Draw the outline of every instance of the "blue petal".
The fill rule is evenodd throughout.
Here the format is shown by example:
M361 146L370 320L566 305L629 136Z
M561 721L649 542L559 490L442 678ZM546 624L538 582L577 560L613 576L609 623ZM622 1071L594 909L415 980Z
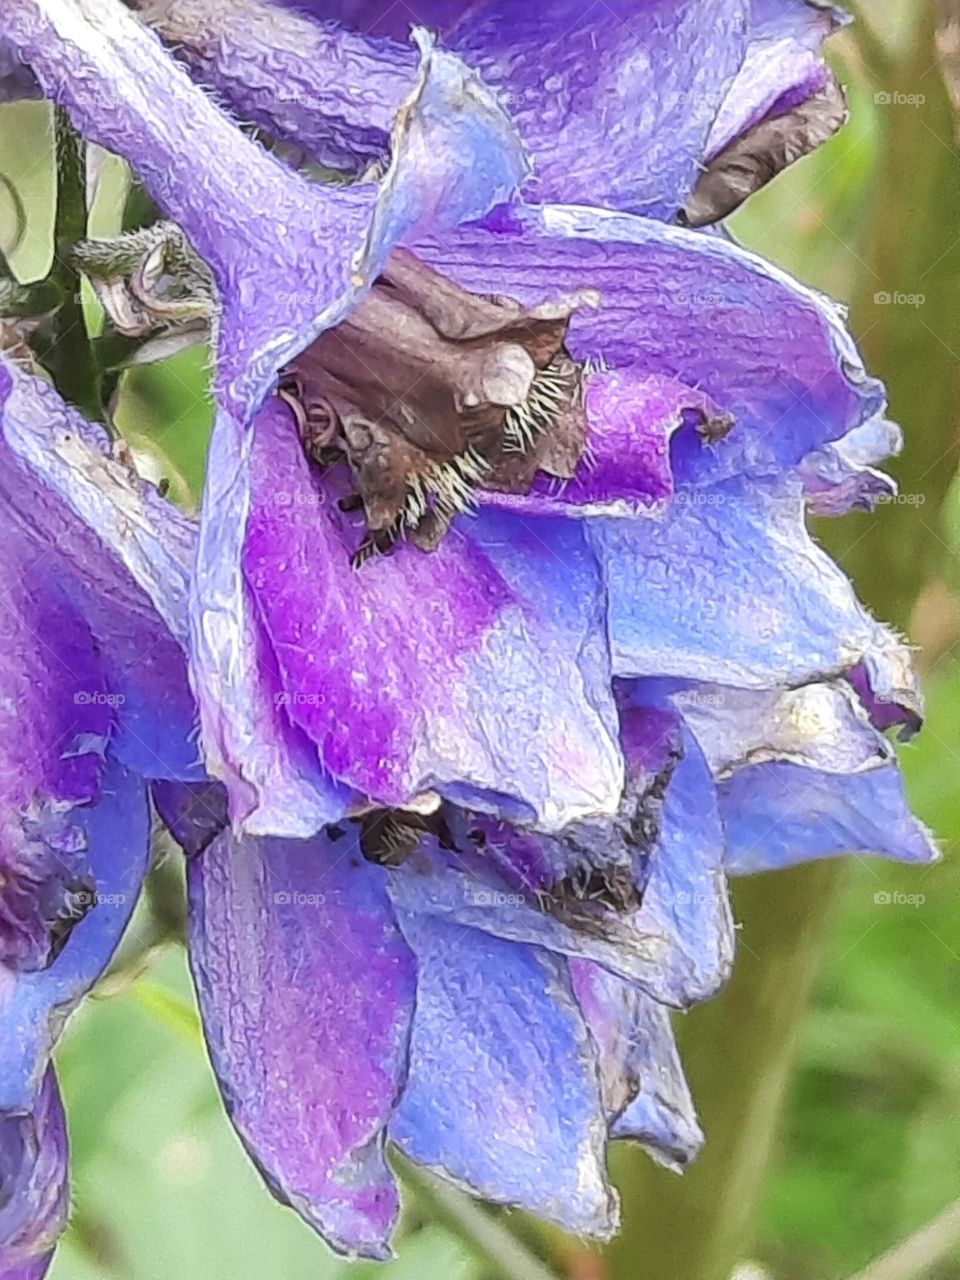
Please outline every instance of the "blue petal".
M704 687L674 696L705 752L717 781L720 809L727 836L727 869L733 874L745 874L848 853L883 856L909 862L932 862L939 856L930 832L911 815L892 745L873 726L857 694L845 681L766 693Z
M804 768L790 763L771 763L741 770L719 787L721 812L727 829L729 873L739 875L783 868L816 859L848 854L886 857L904 862L927 863L939 860L940 855L932 835L911 813L899 770L893 762L860 774L838 775Z
M637 924L641 930L670 939L656 981L645 989L658 1001L681 1008L714 996L730 975L734 956L734 926L723 868L725 841L714 782L705 758L692 732L683 732L683 756L670 777L663 802L659 837L651 860L650 871Z
M598 1045L606 1108L612 1137L638 1140L658 1163L679 1172L697 1157L704 1139L680 1061L668 1010L633 986L588 962L572 961L571 970L576 996Z
M143 783L108 758L99 802L75 809L70 820L85 833L88 861L96 887L96 900L83 918L74 926L61 953L47 969L16 974L0 967L0 1022L5 1030L0 1040L0 1112L29 1111L44 1074L49 1055L67 1018L108 965L134 908L149 857L149 811Z
M566 964L538 949L510 943L433 918L400 913L401 926L416 955L418 968L417 1004L410 1053L410 1076L390 1134L403 1153L491 1201L521 1206L574 1231L607 1238L616 1227L616 1201L604 1171L606 1133L594 1046L571 992Z
M758 688L800 683L849 669L878 643L880 628L858 603L847 578L806 533L801 497L787 495L780 497L734 482L703 493L701 501L675 505L661 521L602 520L591 523L591 539L605 566L609 595L609 624L615 674L626 676L665 676Z

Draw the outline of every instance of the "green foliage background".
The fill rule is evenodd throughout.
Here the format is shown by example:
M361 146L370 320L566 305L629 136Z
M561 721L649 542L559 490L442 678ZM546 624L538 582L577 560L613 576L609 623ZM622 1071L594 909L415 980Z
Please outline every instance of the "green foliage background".
M951 197L959 165L929 32L933 9L922 0L865 2L866 25L836 42L835 61L850 91L853 121L839 137L756 199L734 224L739 238L854 307L853 322L877 373L889 380L909 444L901 468L906 492L924 495L909 510L884 511L872 524L857 516L825 534L851 567L871 603L884 604L927 645L929 723L922 737L902 752L915 808L942 839L945 861L923 872L854 859L819 899L799 880L797 909L826 915L815 998L800 1024L788 1028L795 1065L777 1138L762 1181L754 1230L738 1249L774 1280L833 1280L851 1274L960 1196L960 753L960 608L952 591L960 581L960 489L953 483L957 347L953 325L960 312L956 254L960 207ZM399 1260L385 1268L341 1264L289 1213L271 1201L224 1120L205 1058L181 948L160 927L177 890L173 862L150 900L143 903L114 973L74 1020L59 1055L74 1154L74 1222L52 1272L53 1280L322 1280L340 1276L472 1280L506 1274L439 1222L431 1205L411 1194ZM171 495L188 507L197 501L210 415L203 391L205 354L195 352L126 378L118 421L146 469L171 481ZM670 1263L671 1247L657 1233L678 1228L657 1197L672 1195L664 1183L639 1172L633 1155L617 1164L628 1195L643 1201L644 1220L607 1260L513 1216L508 1222L557 1272L578 1280L715 1280L710 1264ZM0 170L14 183L28 215L27 234L12 258L23 277L41 276L49 259L52 176L48 121L42 107L27 105L0 109ZM721 1190L704 1184L682 1210L693 1240ZM117 224L118 166L95 212L100 230ZM929 296L919 307L871 304L871 293L900 289ZM960 1280L960 1254L948 1252L922 1274L933 1280ZM874 98L896 83L927 99L921 105L889 105ZM7 196L0 191L0 242L9 245L15 219ZM715 1055L705 1092L723 1094L725 1060ZM765 1062L762 1023L745 1028L761 1072ZM683 1034L691 1042L708 1027L693 1014ZM918 906L877 900L898 893L923 897ZM786 910L770 889L770 911ZM751 888L756 912L766 890Z

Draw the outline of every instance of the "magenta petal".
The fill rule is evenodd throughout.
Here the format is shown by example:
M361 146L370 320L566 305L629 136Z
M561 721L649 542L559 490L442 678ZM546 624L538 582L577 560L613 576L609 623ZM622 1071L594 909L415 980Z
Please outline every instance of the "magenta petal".
M386 805L401 805L423 790L448 786L515 798L548 826L616 806L622 777L596 569L578 526L530 527L491 512L480 520L464 520L435 553L425 554L406 544L354 571L349 564L353 530L336 505L345 490L334 472L318 478L305 458L286 408L277 402L257 419L252 464L252 505L243 569L282 679L279 711L316 741L324 768L350 786Z
M389 1237L399 1209L396 1186L384 1158L384 1131L403 1083L415 987L415 963L398 930L385 893L385 872L365 862L353 838L295 841L238 839L225 832L189 863L191 956L209 1049L228 1109L239 1135L276 1195L295 1209L339 1252L373 1258L389 1257Z
M731 421L709 397L671 377L626 369L592 373L585 381L583 401L588 430L586 456L572 480L561 482L539 472L529 493L521 495L484 491L479 495L484 504L531 514L638 516L660 509L675 496L670 443L687 422L697 444L695 429L698 425L722 422L725 430Z

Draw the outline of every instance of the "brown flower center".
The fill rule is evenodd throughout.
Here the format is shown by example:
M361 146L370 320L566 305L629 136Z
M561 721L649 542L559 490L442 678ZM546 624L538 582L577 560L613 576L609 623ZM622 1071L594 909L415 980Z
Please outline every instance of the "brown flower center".
M538 469L563 479L571 478L584 452L586 431L580 396L581 370L564 348L571 313L582 299L528 308L511 299L470 294L405 251L396 251L372 289L344 322L325 333L287 369L279 390L295 410L306 452L322 467L345 460L350 466L371 536L369 548L385 551L404 532L422 549L436 548L454 517L469 506L478 487L521 493L528 491Z

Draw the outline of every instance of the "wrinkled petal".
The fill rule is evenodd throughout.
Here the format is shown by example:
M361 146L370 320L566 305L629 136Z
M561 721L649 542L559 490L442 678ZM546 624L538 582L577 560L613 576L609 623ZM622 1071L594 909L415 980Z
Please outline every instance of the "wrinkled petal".
M508 105L534 163L533 197L614 206L672 221L695 182L717 113L748 49L748 0L696 0L679 7L674 0L622 1L585 6L577 0L518 5L509 0L488 0L465 9L446 0L430 0L416 7L416 20L440 31L443 42L471 65ZM146 13L176 47L184 50L195 72L220 91L243 116L304 147L324 163L356 168L385 153L392 111L409 91L413 69L403 49L414 10L404 5L339 2L307 5L321 19L341 18L346 31L244 0L217 4L212 11L197 0L155 0Z
M616 806L622 775L603 626L600 581L580 528L555 521L529 528L503 514L469 520L429 556L406 544L355 571L350 568L349 522L337 508L337 476L316 481L290 422L289 411L278 401L258 417L252 464L252 511L244 557L245 574L278 665L284 690L277 710L316 741L325 770L384 805L402 805L419 792L456 786L458 799L485 793L515 797L520 808L550 828L581 814L610 811Z
M579 916L571 922L560 915L544 910L535 891L526 892L514 882L481 865L471 865L459 850L452 865L440 858L411 861L411 873L404 872L390 878L390 895L401 914L435 916L459 927L475 929L517 944L527 944L572 957L590 959L643 988L656 986L668 945L667 938L639 931L633 918L625 919L606 912L587 927ZM516 838L533 839L527 832L518 832ZM516 849L511 842L506 851L512 857ZM464 862L468 870L457 869Z
M732 874L745 874L848 853L884 856L907 862L930 862L940 857L931 834L911 815L893 747L873 726L856 692L844 681L770 693L703 688L675 695L686 719L701 744L717 781L720 809L727 837L727 867Z
M0 497L25 536L20 572L25 581L50 575L85 620L101 649L104 686L77 686L77 695L101 693L113 712L112 748L129 767L147 777L201 777L195 727L196 713L188 686L185 653L190 565L196 534L194 526L112 455L105 433L65 405L48 383L0 357L0 427L3 443Z
M39 91L36 82L28 68L24 66L16 53L4 39L0 36L0 103L4 102L36 97Z
M191 923L190 952L209 1049L229 1114L242 1140L270 1186L339 1252L373 1258L389 1257L389 1237L399 1209L396 1185L384 1158L384 1131L403 1083L415 988L415 963L396 925L384 891L385 872L365 862L353 837L299 841L239 839L225 832L189 863ZM187 792L186 808L198 799Z
M780 114L823 89L830 74L822 55L822 42L850 19L838 9L801 0L752 0L751 32L744 60L710 132L707 150L708 162L766 118Z
M604 1160L606 1132L594 1046L574 998L564 961L536 948L514 944L434 918L400 912L401 927L416 956L418 969L417 1005L410 1051L410 1077L389 1132L403 1153L491 1201L520 1206L569 1230L606 1238L617 1228L616 1198L606 1179Z
M897 425L883 418L876 418L851 431L846 437L807 457L799 469L810 512L817 516L838 516L857 508L872 511L878 504L895 496L898 490L894 480L877 469L877 464L900 453L903 443L902 432Z
M636 690L636 707L624 709L621 736L627 764L627 784L617 817L572 824L550 836L477 814L449 814L449 848L430 847L411 863L410 872L393 878L390 892L402 912L441 918L518 943L534 944L576 958L587 958L638 986L660 1002L684 1008L715 993L728 976L733 956L733 926L723 871L724 842L713 781L698 744L674 711L643 699L644 689Z
M375 276L392 246L419 226L472 219L511 195L526 168L507 116L456 58L433 50L429 38L420 34L421 68L397 127L392 167L382 187L326 188L305 182L243 134L171 60L154 34L110 0L9 0L4 27L12 47L31 65L46 93L65 103L83 136L129 159L164 212L182 227L213 272L221 294L219 383L242 416L249 416L273 380L276 369L342 316L362 286Z
M670 940L656 982L645 988L656 1001L682 1008L713 996L729 977L734 957L734 926L723 869L725 840L711 774L698 743L691 733L683 732L683 756L670 775L663 801L657 845L650 859L650 871L637 924L640 929ZM634 695L642 701L641 689Z
M800 683L851 669L876 644L880 628L859 605L845 576L806 533L801 497L776 496L735 483L717 487L685 505L675 505L661 521L597 521L591 526L590 537L605 567L609 596L609 625L615 674L627 676L658 675L759 688Z
M256 828L306 835L340 809L340 797L311 766L303 743L270 722L271 673L253 660L258 644L239 565L249 502L249 419L284 363L345 314L395 243L418 227L476 217L511 194L524 171L524 162L507 117L456 58L433 51L426 36L419 37L423 62L415 90L398 123L392 167L382 186L342 190L309 185L245 137L171 61L152 32L106 0L12 0L6 20L8 38L34 69L46 91L66 103L83 134L131 160L164 212L181 225L214 272L224 309L218 324L218 382L222 405L211 446L192 612L193 674L210 768L227 782L238 818L257 815Z
M592 373L586 380L582 398L587 430L588 454L572 479L562 482L538 472L527 495L485 491L481 496L484 504L531 514L638 516L656 512L675 496L670 442L681 431L691 435L697 447L705 432L726 430L730 423L718 406L701 392L660 374L640 375L627 369Z
M31 565L29 575L24 574L25 557L21 539L8 530L0 576L4 605L0 632L0 961L16 970L41 970L51 961L80 911L77 897L91 888L88 852L76 821L76 808L98 800L104 753L115 715L93 638L46 565Z
M668 1009L600 967L583 961L570 961L575 994L599 1049L605 1106L612 1137L638 1140L656 1161L679 1173L695 1159L705 1141L680 1061Z
M628 371L640 381L657 374L698 390L733 421L733 429L707 448L695 433L680 433L674 438L673 465L678 491L698 488L737 475L774 476L796 467L803 459L882 412L883 387L867 376L838 307L730 241L642 219L571 207L516 208L489 217L486 227L420 243L416 251L437 269L473 292L508 294L527 306L594 290L600 293L599 306L579 306L572 318L567 345L576 361L600 361L609 371Z
M0 1113L0 1276L5 1280L41 1280L49 1267L55 1245L66 1224L69 1207L68 1172L68 1143L65 1117L55 1072L51 1065L47 1070L33 1107L29 1112Z
M84 902L85 914L72 928L61 951L47 968L16 973L0 965L0 1019L5 1030L0 1042L0 1112L28 1111L44 1074L49 1055L67 1018L109 963L133 910L147 864L149 848L149 812L142 782L116 763L106 761L99 802L73 809L70 823L78 830L92 882Z
M738 875L783 868L807 861L851 853L885 857L905 862L930 863L941 857L931 832L911 814L899 769L891 762L869 771L850 775L826 773L787 763L772 763L741 770L719 786L720 805L728 837L728 871Z
M704 226L724 218L786 167L816 149L840 129L848 117L845 96L822 57L821 42L847 20L838 10L801 0L753 0L752 29L745 58L710 133L702 170L684 207L683 218L689 225Z
M872 728L857 696L846 681L812 683L797 688L757 691L699 686L677 693L673 698L696 736L714 776L722 778L747 765L786 759L806 767L840 773L850 773L871 768L896 758L892 745Z
M924 703L911 649L890 630L880 625L878 643L866 654L862 663L848 673L848 678L858 694L874 726L881 730L894 729L902 739L910 739L923 725Z
M141 8L141 17L160 32L176 54L186 60L194 77L216 89L241 118L258 124L279 139L295 143L324 166L358 173L390 154L390 137L395 116L416 85L418 56L409 42L411 21L404 22L396 40L370 39L364 31L352 31L285 12L276 5L246 0L220 0L213 6L202 0L153 0Z

